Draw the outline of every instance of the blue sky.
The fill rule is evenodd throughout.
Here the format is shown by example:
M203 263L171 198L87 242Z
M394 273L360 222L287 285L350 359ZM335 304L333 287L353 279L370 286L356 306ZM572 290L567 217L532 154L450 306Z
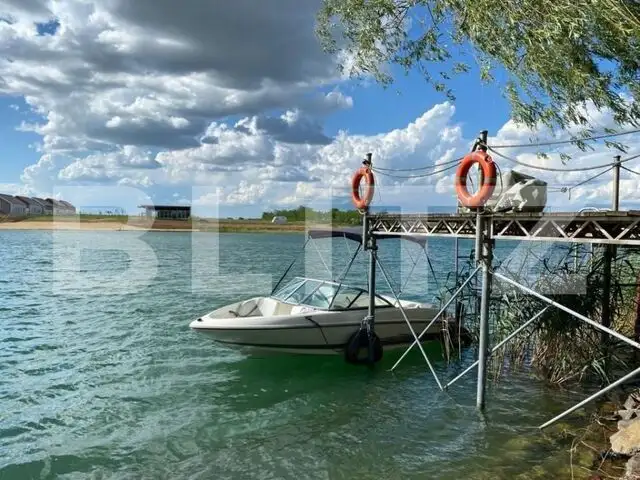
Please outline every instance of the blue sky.
M338 111L327 117L324 127L326 135L333 137L342 129L352 134L365 135L381 134L407 125L434 105L445 100L443 96L434 91L417 72L405 75L400 71L393 85L385 87L372 82L352 81L341 85L341 89L353 98L353 108ZM19 182L21 174L26 167L37 162L41 154L33 147L41 140L41 136L31 132L20 131L19 126L24 122L42 122L42 117L30 111L22 98L10 97L0 97L0 137L4 139L0 147L0 155L4 160L2 183ZM496 132L509 118L509 106L494 85L482 85L473 74L467 74L456 80L457 99L455 104L456 112L455 119L462 124L466 134L472 136L483 128ZM492 107L486 110L476 108L479 102ZM20 111L16 111L15 106L19 106Z
M312 29L317 3L286 0L278 15L269 15L269 6L243 0L232 4L216 4L205 14L189 1L177 11L174 2L142 0L135 3L32 0L28 2L10 0L0 7L0 34L3 56L0 62L0 157L2 161L1 191L63 197L85 206L117 205L133 213L143 200L159 203L189 203L211 216L258 216L263 210L308 204L317 208L349 208L348 182L364 153L372 150L377 167L408 168L451 160L465 153L480 129L488 129L493 143L526 143L534 131L513 124L499 84L481 84L476 71L456 77L452 84L458 100L452 104L426 84L419 74L396 71L396 82L386 89L368 79L358 82L338 77L336 59L321 52ZM426 178L381 178L377 203L415 211L438 205L453 205L452 171ZM607 202L609 181L606 175L593 184L573 190L571 204ZM588 177L589 173L547 173L523 170L556 185L573 185ZM509 155L538 165L562 165L558 154L570 148L554 151L550 159L539 159L531 149L509 150ZM580 155L580 165L605 163L614 154L598 144L594 152ZM635 202L638 183L632 175L623 175L624 201ZM595 127L611 127L611 115L589 110ZM568 196L553 195L550 202L568 203ZM638 136L629 136L628 145L640 145Z
M0 123L1 153L3 161L3 182L18 182L20 175L25 167L36 162L39 156L30 145L39 142L40 138L37 134L16 131L17 127L26 119L27 115L14 110L13 105L23 104L22 99L4 97L0 99L0 106L1 118ZM34 119L36 119L36 115L28 115Z

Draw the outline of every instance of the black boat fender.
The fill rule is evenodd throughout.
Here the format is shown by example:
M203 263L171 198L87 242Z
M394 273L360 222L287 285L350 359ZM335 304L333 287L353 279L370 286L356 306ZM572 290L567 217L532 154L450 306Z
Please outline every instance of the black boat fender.
M370 337L372 343L373 363L379 362L383 356L383 348L380 339L375 332L366 329L362 327L352 335L346 345L344 354L347 363L358 365L370 364L369 351ZM364 356L361 355L361 351L364 351Z

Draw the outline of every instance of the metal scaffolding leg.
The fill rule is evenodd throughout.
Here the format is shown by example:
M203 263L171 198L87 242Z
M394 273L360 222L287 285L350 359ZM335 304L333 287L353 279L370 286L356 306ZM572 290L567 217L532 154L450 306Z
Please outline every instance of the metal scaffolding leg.
M451 297L418 336L415 341L411 344L403 354L397 361L391 369L392 372L400 363L406 356L412 348L416 345L420 345L420 340L422 337L428 330L440 317L444 313L448 307L458 296L464 289L474 278L481 267L476 267L476 268Z
M455 284L457 285L458 278L459 274L459 258L458 260L459 254L459 239L457 235L455 238L454 236L454 258Z
M546 307L539 312L515 330L500 342L494 347L493 347L488 356L490 357L503 346L534 322L540 318L548 309L550 307ZM479 364L479 360L476 360L473 364L468 367L461 373L456 377L445 385L445 389L447 389L457 381L469 372Z
M424 358L440 389L443 390L443 387L427 355L419 341L417 336L396 293L384 268L380 261L376 258L377 262L388 286L392 293L397 303L401 313L409 328Z
M479 409L484 409L485 403L486 379L486 371L488 355L489 315L489 308L491 284L491 275L492 243L487 231L488 225L485 218L480 214L477 215L477 247L481 249L481 254L476 250L476 258L479 258L482 265L482 285L481 302L478 356L478 366L477 393L476 404Z
M368 346L368 358L370 366L374 364L374 344L373 337L375 330L375 307L376 275L377 251L375 237L370 237L369 241L370 243L368 247L370 252L369 276L368 280L369 288L369 300L367 322Z

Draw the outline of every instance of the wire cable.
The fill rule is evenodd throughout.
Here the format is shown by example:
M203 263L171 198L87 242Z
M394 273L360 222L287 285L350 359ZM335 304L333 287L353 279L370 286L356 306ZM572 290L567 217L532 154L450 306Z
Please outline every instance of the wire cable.
M567 189L571 190L578 187L583 185L607 173L613 169L613 167L609 167L603 171L591 177L572 186Z
M531 147L546 146L570 144L594 140L598 140L606 138L610 138L627 135L640 132L640 129L635 129L629 131L617 133L605 134L582 138L577 138L572 140L552 141L535 143L521 144L493 145L484 145L490 148L520 148ZM480 144L484 144L481 141Z
M560 168L546 167L525 163L496 151L491 147L487 148L499 157L521 166L544 171L561 172L574 172L598 170L599 169L614 166L616 162L612 162L588 167L566 168ZM640 153L631 157L624 159L619 162L620 164L628 162L638 158L640 158Z
M457 168L457 165L452 165L445 168L438 170L433 171L428 173L415 175L405 176L396 175L384 172L377 168L371 169L376 173L386 176L396 178L404 179L423 178L429 177Z
M637 172L624 166L622 166L620 167L630 173L632 173L636 175L640 176L640 172Z
M569 198L571 198L571 191L576 188L585 184L607 173L613 169L613 166L611 166L602 171L595 175L590 177L589 178L578 183L570 186L564 185L566 186L560 186L548 187L548 191L552 193L569 193Z
M464 157L460 157L449 161L438 164L434 164L428 165L421 167L398 169L388 168L376 167L376 170L382 171L395 172L403 172L414 171L425 170L438 167L450 165L460 162Z

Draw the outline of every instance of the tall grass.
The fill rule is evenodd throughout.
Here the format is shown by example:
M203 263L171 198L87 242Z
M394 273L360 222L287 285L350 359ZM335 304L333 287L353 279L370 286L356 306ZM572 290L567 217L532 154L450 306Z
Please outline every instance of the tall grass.
M609 382L612 376L629 369L630 363L635 362L634 348L606 334L563 310L550 306L537 320L492 356L490 367L495 379L500 379L505 372L515 369L527 369L551 384L562 385L585 381ZM635 286L640 270L640 255L637 250L619 248L612 262L610 296L603 299L606 276L604 247L597 247L592 254L583 255L579 262L574 263L572 254L554 260L538 258L532 250L515 265L501 265L498 271L567 307L597 322L601 321L603 302L607 302L611 311L611 328L629 337L633 338L636 312L636 293ZM546 303L511 286L501 283L494 278L492 292L490 321L491 345L496 344L544 308ZM478 334L478 285L472 284L462 297L461 306L466 313L464 320L467 327L476 338ZM536 276L522 268L523 264L537 264L539 268ZM465 269L473 267L471 260Z

